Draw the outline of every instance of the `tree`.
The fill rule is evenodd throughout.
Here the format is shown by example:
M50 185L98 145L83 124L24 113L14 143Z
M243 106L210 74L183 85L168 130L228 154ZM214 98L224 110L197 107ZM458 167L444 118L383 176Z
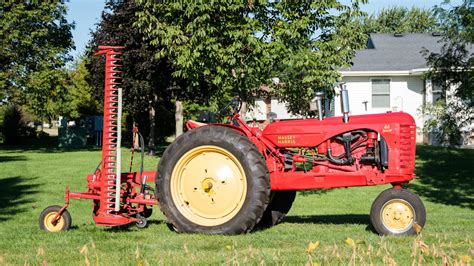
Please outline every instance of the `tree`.
M301 4L296 1L281 1L270 7L270 12L264 16L271 21L268 34L273 40L269 45L278 56L272 62L276 67L275 76L280 80L276 87L277 92L281 98L289 103L288 108L293 113L307 114L310 100L316 91L327 91L331 97L336 82L340 79L339 68L348 66L354 56L355 50L363 48L367 38L356 18L364 14L359 11L359 1L353 1L352 6L346 6L336 1L327 2L321 1L314 1L310 4ZM274 9L279 10L275 15Z
M428 104L424 108L424 113L432 115L431 119L427 119L427 129L438 132L441 141L448 144L453 145L460 144L464 136L468 138L471 133L474 120L474 110L473 105L474 93L474 54L472 48L474 41L474 8L469 0L465 0L461 5L452 7L449 1L445 1L441 6L435 6L434 10L439 17L443 26L443 36L442 40L443 44L441 51L432 51L424 50L423 53L431 70L427 75L434 83L439 85L446 94L446 101L437 103L433 106ZM438 112L431 113L434 110L438 110Z
M68 100L68 96L69 72L65 69L53 69L47 67L29 74L27 86L24 91L24 95L20 102L25 107L26 111L35 115L39 119L48 121L49 123L60 115L66 115L69 113Z
M428 9L413 7L409 9L406 7L390 7L392 8L383 9L378 13L363 17L362 20L366 33L427 33L436 32L440 30L439 22L435 13Z
M177 99L220 99L235 93L245 99L252 95L258 95L262 84L272 84L272 78L279 77L281 81L280 85L275 87L275 92L284 100L288 101L290 111L297 113L306 113L309 100L317 90L332 89L334 84L339 78L338 71L340 67L347 66L354 54L354 50L363 46L366 37L355 18L360 16L359 1L354 1L350 7L335 1L315 1L309 2L285 1L217 1L212 3L196 1L179 1L168 3L149 1L138 1L141 7L136 24L152 44L160 48L157 53L158 58L168 58L172 67L172 73L177 89L175 94Z
M98 99L98 93L94 89L87 81L90 74L86 66L88 62L88 58L83 57L78 60L75 64L74 68L69 73L69 77L70 83L68 87L68 105L69 109L68 112L68 116L72 118L78 118L82 115L94 115L100 113L102 109L102 103Z
M176 117L176 132L182 127L182 102L191 102L202 105L225 105L233 94L247 95L239 92L258 88L264 75L255 75L266 71L262 66L254 65L253 57L262 52L255 38L248 38L252 33L257 21L249 19L247 15L252 11L241 3L215 3L193 2L153 3L145 0L141 5L141 10L138 14L138 25L151 44L158 48L156 54L158 58L165 58L169 60L172 73L172 93L176 106ZM150 31L146 29L154 29Z
M49 120L62 111L55 105L63 100L66 93L65 80L67 76L62 68L69 59L68 53L73 47L71 31L74 26L65 19L66 7L58 2L44 2L28 1L19 4L9 1L1 1L0 6L0 57L0 98L3 103L23 106L40 118Z
M104 68L104 58L93 56L99 45L116 45L125 46L122 57L124 61L123 71L124 113L129 115L127 122L130 129L132 122L137 122L140 130L148 141L149 147L153 151L155 144L155 140L162 140L173 132L172 122L173 118L173 106L170 98L171 90L169 64L166 58L161 59L154 57L158 49L144 41L144 36L133 25L138 6L132 1L109 1L106 6L106 10L102 13L102 18L97 27L92 33L92 38L88 45L87 62L86 66L89 73L89 84L94 88L95 94L103 100Z
M1 132L3 136L3 142L7 144L18 144L20 138L19 133L22 127L21 111L15 105L10 105L5 108L4 113L2 113L2 122Z

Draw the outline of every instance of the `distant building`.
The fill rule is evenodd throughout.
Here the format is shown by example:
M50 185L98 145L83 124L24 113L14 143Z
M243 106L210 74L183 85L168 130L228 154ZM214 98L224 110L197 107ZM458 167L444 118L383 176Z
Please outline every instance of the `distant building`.
M341 71L342 81L346 83L349 94L350 109L352 115L380 113L391 111L401 111L411 114L415 119L417 126L417 142L433 143L434 139L428 135L423 135L423 126L425 118L421 116L418 110L425 103L432 103L443 96L440 87L434 85L430 79L425 78L425 74L429 70L423 57L421 51L425 48L433 52L440 51L442 45L440 41L442 37L438 34L419 33L421 34L371 34L366 49L357 51L351 67ZM257 101L257 108L253 111L257 119L265 119L265 112L270 111L276 113L279 119L292 119L297 118L288 113L284 104L276 99L266 100L267 104L262 100ZM341 116L339 96L337 94L330 104L328 115ZM472 124L469 129L471 133L467 137L463 144L472 144Z

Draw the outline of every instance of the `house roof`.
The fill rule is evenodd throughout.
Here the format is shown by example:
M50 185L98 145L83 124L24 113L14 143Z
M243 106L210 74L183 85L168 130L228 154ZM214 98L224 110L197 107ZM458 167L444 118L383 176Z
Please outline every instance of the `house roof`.
M417 69L427 68L426 61L420 52L425 48L432 52L439 52L443 44L440 40L442 37L438 35L429 33L410 33L408 34L371 34L366 49L356 51L352 66L343 70L348 72L363 71L405 71Z

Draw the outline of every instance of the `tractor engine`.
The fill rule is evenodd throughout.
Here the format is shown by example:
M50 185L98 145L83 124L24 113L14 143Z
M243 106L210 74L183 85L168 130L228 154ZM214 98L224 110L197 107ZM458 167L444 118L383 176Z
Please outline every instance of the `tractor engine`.
M377 132L366 130L357 130L348 132L335 137L331 140L324 142L316 148L302 149L286 149L282 151L284 155L284 170L296 170L309 171L319 165L324 165L324 161L335 166L356 166L360 168L366 167L375 168L382 172L388 167L388 148L384 139L380 137Z

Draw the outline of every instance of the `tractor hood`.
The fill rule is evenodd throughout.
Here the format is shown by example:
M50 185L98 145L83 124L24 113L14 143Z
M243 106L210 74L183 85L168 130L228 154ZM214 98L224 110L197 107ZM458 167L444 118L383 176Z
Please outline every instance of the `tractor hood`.
M341 117L335 117L325 118L324 120L312 119L277 121L268 125L263 131L263 135L277 146L284 147L313 147L318 145L327 139L345 132L360 129L370 129L390 138L394 134L398 134L401 126L406 127L415 126L415 121L409 114L400 112L364 115L350 116L348 123L344 123Z

